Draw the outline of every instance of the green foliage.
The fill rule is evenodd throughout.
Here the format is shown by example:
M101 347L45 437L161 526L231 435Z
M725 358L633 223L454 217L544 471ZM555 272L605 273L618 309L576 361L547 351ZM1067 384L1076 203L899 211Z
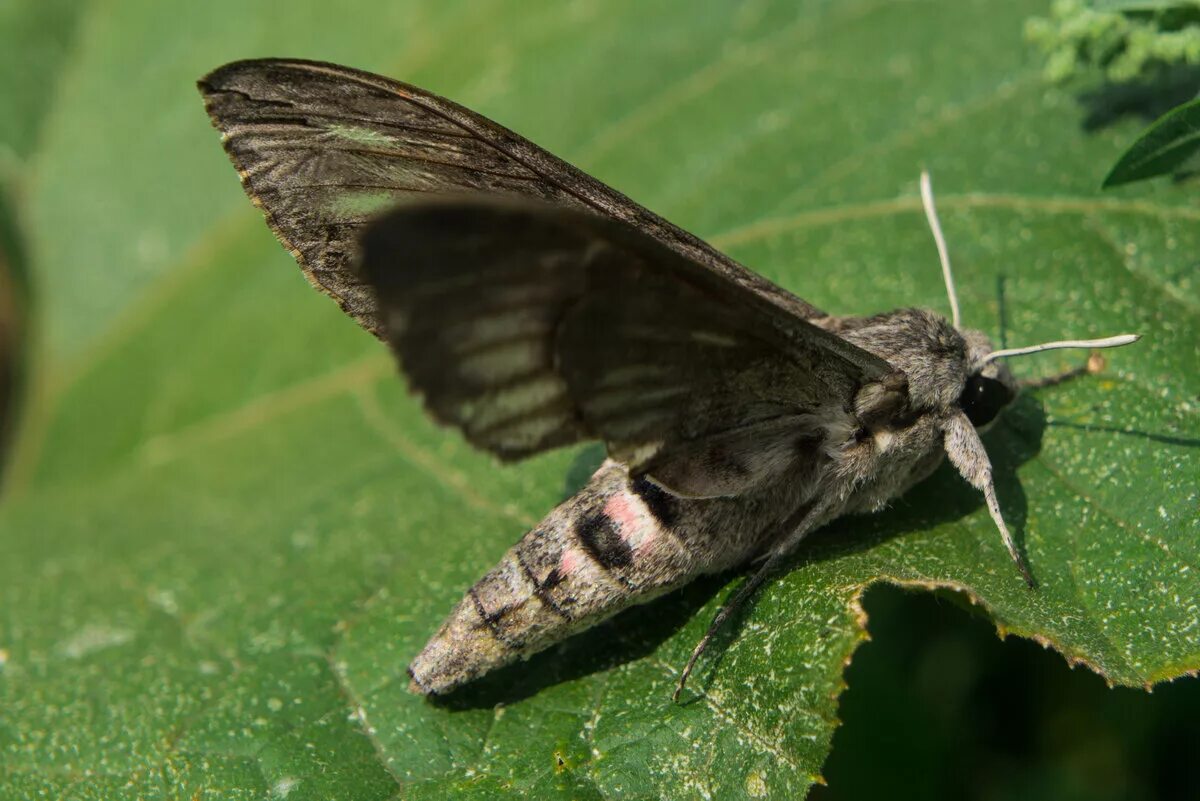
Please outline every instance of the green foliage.
M1200 99L1178 106L1158 120L1137 139L1115 164L1104 181L1105 188L1168 174L1181 170L1188 166L1200 150Z
M1058 655L1028 640L999 640L983 615L968 615L946 594L902 591L882 586L867 593L863 604L870 614L871 641L862 647L844 676L850 688L842 695L838 713L843 719L824 770L829 785L813 790L810 801L969 799L1010 799L1014 801L1171 801L1200 798L1200 767L1194 760L1200 746L1200 682L1184 680L1157 686L1152 694L1129 688L1110 688L1093 672L1068 668Z
M1200 65L1200 5L1192 0L1054 0L1049 18L1035 17L1026 22L1025 36L1046 55L1045 76L1049 81L1061 81L1100 69L1108 80L1120 82L1153 75L1164 67L1183 65Z
M11 170L36 302L35 374L0 516L0 782L5 796L80 798L492 798L518 789L538 798L797 797L819 777L834 732L843 668L865 636L859 597L874 582L948 588L1007 633L1034 638L1119 685L1142 686L1200 669L1200 569L1197 260L1200 214L1187 194L1169 187L1134 187L1120 200L1097 198L1092 165L1115 159L1128 126L1084 136L1076 106L1025 69L1019 31L1041 2L695 4L476 2L292 2L285 13L229 0L192 4L115 0L80 4L46 35L68 51L0 98L0 120L24 113ZM914 185L921 165L933 171L967 322L1019 343L1136 330L1147 339L1112 354L1107 373L1025 397L987 436L1001 497L1042 588L1025 590L975 493L945 469L887 513L839 522L820 534L700 666L685 704L669 702L678 668L736 578L717 577L585 634L438 707L406 692L403 668L462 592L596 460L594 449L560 453L502 470L429 421L395 378L388 354L307 285L241 192L192 87L196 77L224 61L265 54L323 58L385 73L440 91L528 135L823 307L848 314L945 301ZM1025 375L1057 371L1071 355L1022 360ZM35 28L28 16L0 37Z

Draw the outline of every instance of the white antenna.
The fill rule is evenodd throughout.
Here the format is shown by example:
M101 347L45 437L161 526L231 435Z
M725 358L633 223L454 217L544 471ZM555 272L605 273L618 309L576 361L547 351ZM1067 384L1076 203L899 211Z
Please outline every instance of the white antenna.
M960 329L960 312L945 240L937 214L933 199L930 177L927 170L922 170L920 178L920 190L925 213L936 243L952 314L952 323L955 329Z
M1029 354L1056 349L1073 348L1106 348L1123 346L1138 341L1142 335L1132 334L1125 334L1105 338L1090 340L1077 340L1057 341L1019 348L1004 349L991 352L984 359L984 364L999 358Z

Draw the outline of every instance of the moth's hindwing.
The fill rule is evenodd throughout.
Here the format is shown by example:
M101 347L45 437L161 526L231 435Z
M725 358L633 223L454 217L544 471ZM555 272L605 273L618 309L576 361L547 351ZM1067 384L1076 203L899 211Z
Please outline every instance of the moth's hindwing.
M790 444L812 426L812 418L851 406L858 388L889 372L887 364L625 224L584 212L507 199L477 197L425 201L397 208L372 225L363 239L362 275L380 299L385 333L413 385L439 419L462 429L470 441L507 459L586 438L603 438L611 455L684 496L735 495L786 469L797 451Z

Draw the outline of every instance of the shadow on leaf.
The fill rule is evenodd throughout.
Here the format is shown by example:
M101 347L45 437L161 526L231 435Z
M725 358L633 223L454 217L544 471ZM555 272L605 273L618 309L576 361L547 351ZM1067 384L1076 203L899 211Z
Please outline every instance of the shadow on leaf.
M1119 83L1111 83L1079 94L1078 100L1086 113L1081 125L1085 131L1096 132L1129 118L1149 124L1177 106L1194 99L1200 92L1200 66L1182 66L1164 70L1155 78Z
M561 501L569 498L581 489L598 469L606 457L605 446L597 442L589 444L582 449L573 460L564 477L564 485L562 490Z
M728 583L731 574L702 576L685 587L656 600L626 610L609 620L573 636L525 661L495 671L449 694L432 698L434 704L455 710L479 709L511 704L537 694L547 687L608 670L649 655L681 628Z
M0 477L3 477L19 411L18 400L27 368L24 362L23 343L26 310L29 304L29 288L26 254L18 232L15 213L10 204L4 187L0 185Z
M1067 421L1053 421L1048 423L1048 427L1069 429L1087 432L1102 432L1140 438L1163 444L1192 448L1200 447L1200 438L1192 438L1149 432L1131 428L1124 428L1095 424L1074 423Z

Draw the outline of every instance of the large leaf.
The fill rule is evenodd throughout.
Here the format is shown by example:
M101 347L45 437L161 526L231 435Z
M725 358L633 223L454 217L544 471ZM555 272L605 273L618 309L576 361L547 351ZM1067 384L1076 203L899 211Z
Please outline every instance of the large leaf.
M1022 52L1020 27L1041 2L669 4L481 2L293 3L283 15L229 0L192 5L113 0L88 7L40 139L22 209L40 322L35 381L2 511L0 761L6 795L80 798L191 797L388 798L491 797L516 788L539 798L796 796L818 779L835 724L842 669L866 634L858 600L875 581L950 588L989 614L1001 632L1033 637L1120 684L1147 685L1200 668L1197 499L1200 214L1186 191L1149 185L1101 199L1093 187L1132 129L1084 135L1073 99L1044 90ZM560 453L503 471L428 420L395 378L387 353L308 286L242 195L191 86L196 76L227 59L286 54L346 62L427 86L516 128L825 308L850 313L945 302L914 186L921 165L933 170L968 323L999 334L1002 311L1010 344L1136 330L1147 338L1112 355L1107 373L1025 397L987 437L1003 501L1041 586L1025 590L975 493L945 469L886 514L838 522L820 534L702 663L685 704L669 701L676 672L735 578L710 579L482 682L441 707L406 692L403 668L465 588L595 463L594 449ZM1051 373L1072 356L1026 359L1026 374Z

